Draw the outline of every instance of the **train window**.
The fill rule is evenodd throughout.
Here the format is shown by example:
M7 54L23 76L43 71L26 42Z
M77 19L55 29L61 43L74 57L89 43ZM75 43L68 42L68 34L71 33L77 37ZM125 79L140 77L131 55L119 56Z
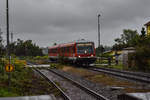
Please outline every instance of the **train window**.
M60 48L60 52L62 53L62 48Z
M54 53L56 53L56 49L54 49Z
M66 53L66 47L64 47L64 53Z
M65 53L67 53L67 47L65 47Z
M55 50L55 53L57 53L57 47Z
M66 46L65 51L67 54L67 48Z
M92 43L85 43L83 44L77 44L77 52L81 54L84 53L82 54L87 53L93 53L94 50L93 45Z
M71 48L71 53L75 53L75 49L73 45Z
M68 47L69 53L71 53L70 49L71 51L71 46Z
M65 46L63 49L63 53L65 53Z
M65 52L65 48L63 46L61 49L61 53L64 53Z
M64 48L62 48L62 53L64 53Z
M72 50L73 48L73 53L75 53L75 47L73 45Z
M72 47L70 47L72 46L68 47L69 51L69 53L72 53Z
M56 49L50 49L49 52L52 53L57 53L58 51L57 47Z
M69 53L69 48L71 47L67 47L67 53Z

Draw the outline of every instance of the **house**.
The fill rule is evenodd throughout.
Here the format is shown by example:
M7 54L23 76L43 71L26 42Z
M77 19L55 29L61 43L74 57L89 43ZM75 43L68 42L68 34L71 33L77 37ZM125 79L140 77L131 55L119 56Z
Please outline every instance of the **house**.
M147 35L150 35L150 21L148 22L143 26L146 26Z

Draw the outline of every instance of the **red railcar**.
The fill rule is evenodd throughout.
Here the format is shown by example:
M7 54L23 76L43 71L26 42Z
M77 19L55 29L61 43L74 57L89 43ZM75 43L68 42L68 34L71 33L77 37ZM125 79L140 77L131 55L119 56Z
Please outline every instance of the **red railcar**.
M49 56L50 60L55 61L56 61L60 58L58 57L62 57L67 58L68 61L76 64L87 64L85 65L93 63L96 59L95 54L95 49L94 42L82 40L77 40L79 41L74 41L76 42L62 44L51 47L49 47Z

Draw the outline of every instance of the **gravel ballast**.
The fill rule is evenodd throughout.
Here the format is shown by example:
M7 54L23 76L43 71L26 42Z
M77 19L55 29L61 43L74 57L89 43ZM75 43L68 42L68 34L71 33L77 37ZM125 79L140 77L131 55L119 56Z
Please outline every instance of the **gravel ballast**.
M59 76L58 76L55 74L47 70L41 70L42 73L47 76L47 77L55 82L57 82L60 86L60 87L64 89L65 93L73 100L96 100L96 98L90 95L78 87L77 87L73 84L69 82L71 81L67 81L67 80L62 78Z
M106 97L111 100L117 100L117 96L123 93L121 90L115 90L111 91L113 90L109 87L95 83L94 83L90 81L85 79L85 78L72 74L65 72L61 70L59 70L53 69L53 71L57 72L62 75L64 75L76 81L92 90L104 96L105 97Z

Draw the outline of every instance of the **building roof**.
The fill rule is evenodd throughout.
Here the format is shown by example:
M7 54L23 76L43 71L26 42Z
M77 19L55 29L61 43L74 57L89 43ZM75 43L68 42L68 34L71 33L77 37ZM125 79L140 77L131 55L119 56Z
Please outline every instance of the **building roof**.
M135 48L133 47L128 47L126 48L122 49L124 50L135 50Z
M150 25L150 21L145 24L143 25L147 26Z

